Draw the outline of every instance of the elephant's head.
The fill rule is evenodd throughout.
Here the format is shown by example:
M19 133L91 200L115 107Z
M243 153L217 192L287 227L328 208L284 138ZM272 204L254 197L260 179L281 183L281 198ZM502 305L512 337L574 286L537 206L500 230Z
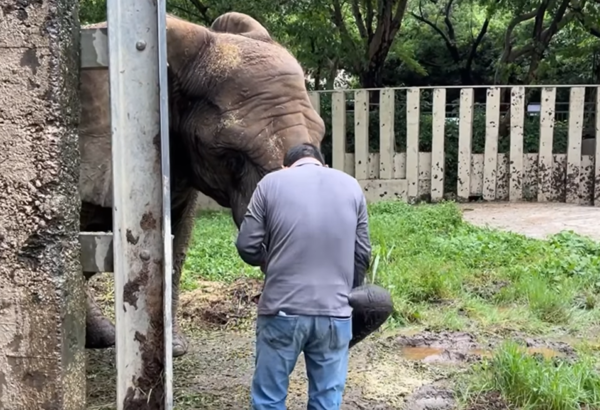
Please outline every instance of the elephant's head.
M281 168L284 155L289 148L299 143L310 142L319 146L325 131L323 121L312 106L305 87L303 70L293 56L284 48L271 39L266 29L249 16L238 13L228 13L216 19L211 30L171 16L167 18L167 47L170 78L171 133L174 149L188 165L185 172L194 187L213 198L221 205L232 209L234 220L239 227L251 196L259 180L268 173Z

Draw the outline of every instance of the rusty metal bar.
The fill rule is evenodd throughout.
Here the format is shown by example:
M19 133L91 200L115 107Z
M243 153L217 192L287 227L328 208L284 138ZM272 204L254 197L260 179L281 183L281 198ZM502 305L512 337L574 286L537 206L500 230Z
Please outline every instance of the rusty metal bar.
M171 217L170 170L168 91L167 54L167 43L166 0L158 0L157 5L158 67L159 79L161 154L163 243L164 254L163 273L164 282L163 291L163 317L164 339L164 374L165 396L164 401L165 409L169 410L173 409L173 369L172 342L173 338L172 311L172 273L173 269L172 252Z
M94 273L113 272L113 242L112 233L96 232L80 232L79 237L81 248L80 259L83 272L90 273Z
M162 376L164 347L163 330L163 270L165 263L165 250L163 245L162 206L161 156L158 150L161 129L160 116L157 9L157 2L150 0L131 2L108 0L108 39L111 109L113 179L113 236L115 292L117 384L117 410L130 410L135 408L164 409L165 380Z
M114 272L113 252L113 237L112 232L79 232L79 240L81 247L80 260L83 272L90 273L110 273ZM175 238L171 235L171 241Z

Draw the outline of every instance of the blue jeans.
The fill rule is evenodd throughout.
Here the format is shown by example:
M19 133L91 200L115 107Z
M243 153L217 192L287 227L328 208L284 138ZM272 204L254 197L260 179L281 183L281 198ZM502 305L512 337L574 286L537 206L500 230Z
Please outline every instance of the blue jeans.
M290 376L296 364L300 351L304 352L308 382L308 410L336 410L340 408L346 380L349 351L349 343L352 337L352 318L339 318L323 316L259 316L257 320L256 333L256 348L255 369L251 389L252 410L286 410L286 401Z

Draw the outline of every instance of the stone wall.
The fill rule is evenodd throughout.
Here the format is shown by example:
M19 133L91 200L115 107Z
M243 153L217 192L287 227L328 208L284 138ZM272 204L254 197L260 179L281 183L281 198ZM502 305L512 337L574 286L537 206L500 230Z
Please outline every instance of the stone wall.
M77 0L0 0L0 370L0 408L8 410L33 409L65 409L80 410L85 408L85 300L79 258L79 199L77 189L79 159L76 129L79 115L78 86L79 64L79 29Z

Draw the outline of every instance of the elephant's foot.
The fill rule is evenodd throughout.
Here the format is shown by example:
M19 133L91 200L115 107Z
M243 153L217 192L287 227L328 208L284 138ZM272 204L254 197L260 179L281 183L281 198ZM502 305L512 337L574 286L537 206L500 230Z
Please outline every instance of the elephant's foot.
M181 331L176 321L173 324L172 353L173 357L180 357L186 354L188 349L188 343L185 337Z
M187 341L183 335L179 332L173 332L173 338L172 353L173 357L178 357L182 356L186 354L188 349L188 345Z
M115 346L115 329L112 323L106 317L102 317L96 319L93 323L87 322L86 329L86 342L85 347L89 349L102 349Z
M115 326L105 317L96 317L92 321L88 320L86 328L86 349L102 349L115 346ZM173 357L179 357L185 355L188 349L188 343L185 337L178 331L174 331L173 334L172 353Z
M101 349L115 346L115 327L102 313L100 309L88 292L87 297L86 328L86 348L93 349Z
M103 315L100 309L90 294L86 292L87 296L86 329L86 342L85 347L88 349L102 349L115 346L116 332L115 327L110 320ZM188 349L188 342L181 332L178 325L177 320L173 324L173 336L172 351L173 357L179 357L185 355Z

